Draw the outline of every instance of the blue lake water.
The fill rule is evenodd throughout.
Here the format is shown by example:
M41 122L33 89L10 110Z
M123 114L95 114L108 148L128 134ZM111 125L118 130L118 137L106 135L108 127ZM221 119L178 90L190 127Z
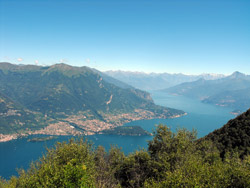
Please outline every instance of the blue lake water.
M181 96L173 96L159 92L152 92L152 96L156 104L183 110L189 114L180 118L170 119L141 120L128 123L125 125L138 125L148 131L152 132L156 125L161 123L169 126L173 129L184 127L190 130L196 129L198 133L198 137L204 136L210 132L221 127L223 125L230 119L235 117L230 113L233 109L220 107L207 104L204 104L199 101ZM22 168L27 169L32 161L39 159L42 155L46 153L46 148L50 148L57 142L67 141L72 136L61 136L56 139L43 142L27 142L28 138L24 138L10 141L11 142L0 143L0 176L8 179L13 175L17 175L16 168ZM86 137L93 142L95 146L102 145L108 150L112 144L122 148L123 151L127 154L141 148L147 148L147 141L153 138L150 136L126 136L104 135L94 135Z

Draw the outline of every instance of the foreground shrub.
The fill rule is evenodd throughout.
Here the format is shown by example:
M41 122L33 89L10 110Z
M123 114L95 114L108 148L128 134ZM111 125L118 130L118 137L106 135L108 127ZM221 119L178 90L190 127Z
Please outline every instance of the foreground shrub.
M125 156L121 149L113 146L107 153L101 145L97 149L93 149L92 145L85 140L71 140L67 143L57 143L54 148L48 150L47 154L41 158L38 162L32 164L28 171L19 170L19 177L12 177L8 182L0 178L0 187L25 187L29 188L36 187L85 187L108 188L129 187L133 188L142 187L152 188L191 187L208 187L227 188L231 187L235 188L250 187L250 156L246 156L242 160L237 152L227 152L222 159L220 153L213 143L209 140L197 141L195 131L189 131L185 129L178 129L175 134L167 126L159 125L156 130L153 138L149 143L148 150L140 150Z
M91 149L91 145L85 141L81 140L75 141L73 139L66 143L57 143L54 149L48 149L47 155L42 157L39 162L33 163L28 171L26 172L23 170L19 171L19 179L13 178L10 181L10 185L14 187L30 187L28 188L37 187L94 187L94 177L95 169L94 160L94 155Z

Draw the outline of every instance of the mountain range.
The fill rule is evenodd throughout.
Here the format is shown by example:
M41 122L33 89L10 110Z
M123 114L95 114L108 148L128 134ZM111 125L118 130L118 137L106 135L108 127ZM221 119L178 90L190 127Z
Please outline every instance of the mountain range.
M30 65L16 65L8 63L0 63L0 134L60 134L64 135L71 134L93 134L99 131L123 124L132 120L156 118L156 117L167 118L178 116L185 113L181 111L155 105L149 93L134 88L115 79L103 74L100 75L98 71L87 67L75 67L64 64L58 64L46 67Z
M130 85L136 88L148 91L165 89L182 83L185 82L190 82L195 81L201 78L204 79L209 80L213 80L225 77L223 74L211 74L191 75L187 75L179 73L180 74L160 73L149 73L149 74L142 72L117 71L105 71L104 73L114 78Z
M176 95L181 95L189 97L196 98L203 101L203 102L217 105L230 107L234 109L243 111L247 110L250 106L250 76L236 71L232 74L226 77L220 79L212 80L199 79L199 80L192 82L186 82L173 87L168 88L161 91Z

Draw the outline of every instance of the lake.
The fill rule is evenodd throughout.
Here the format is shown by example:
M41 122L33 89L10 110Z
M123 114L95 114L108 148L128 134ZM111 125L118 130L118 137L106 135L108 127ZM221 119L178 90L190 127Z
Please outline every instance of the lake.
M164 119L142 120L131 122L124 125L138 125L148 131L152 132L156 125L161 123L169 126L173 131L177 128L185 127L189 130L196 129L198 133L198 137L204 136L210 132L221 127L229 120L235 117L230 113L233 109L220 107L202 103L197 100L188 98L181 96L174 96L159 92L151 92L152 96L156 104L183 110L188 113L187 115L179 118L171 119ZM17 175L16 168L22 168L27 169L32 161L39 159L42 155L46 153L46 148L50 148L57 142L67 141L72 136L61 136L56 139L43 142L27 142L28 138L23 138L3 143L0 143L0 175L4 178L8 179L13 175ZM126 136L104 135L93 135L86 137L93 142L95 146L100 145L104 146L108 150L112 144L122 148L123 151L127 154L141 148L147 148L147 141L153 138L150 136Z

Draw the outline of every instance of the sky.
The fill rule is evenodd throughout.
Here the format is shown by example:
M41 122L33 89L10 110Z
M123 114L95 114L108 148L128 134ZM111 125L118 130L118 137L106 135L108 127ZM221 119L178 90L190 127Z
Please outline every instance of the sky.
M89 66L103 71L108 70L122 70L131 71L181 73L190 74L215 73L230 74L236 70L250 75L250 0L244 0L34 0L0 0L0 62L8 62L18 64L35 64L44 66L59 63L64 63L76 66Z

